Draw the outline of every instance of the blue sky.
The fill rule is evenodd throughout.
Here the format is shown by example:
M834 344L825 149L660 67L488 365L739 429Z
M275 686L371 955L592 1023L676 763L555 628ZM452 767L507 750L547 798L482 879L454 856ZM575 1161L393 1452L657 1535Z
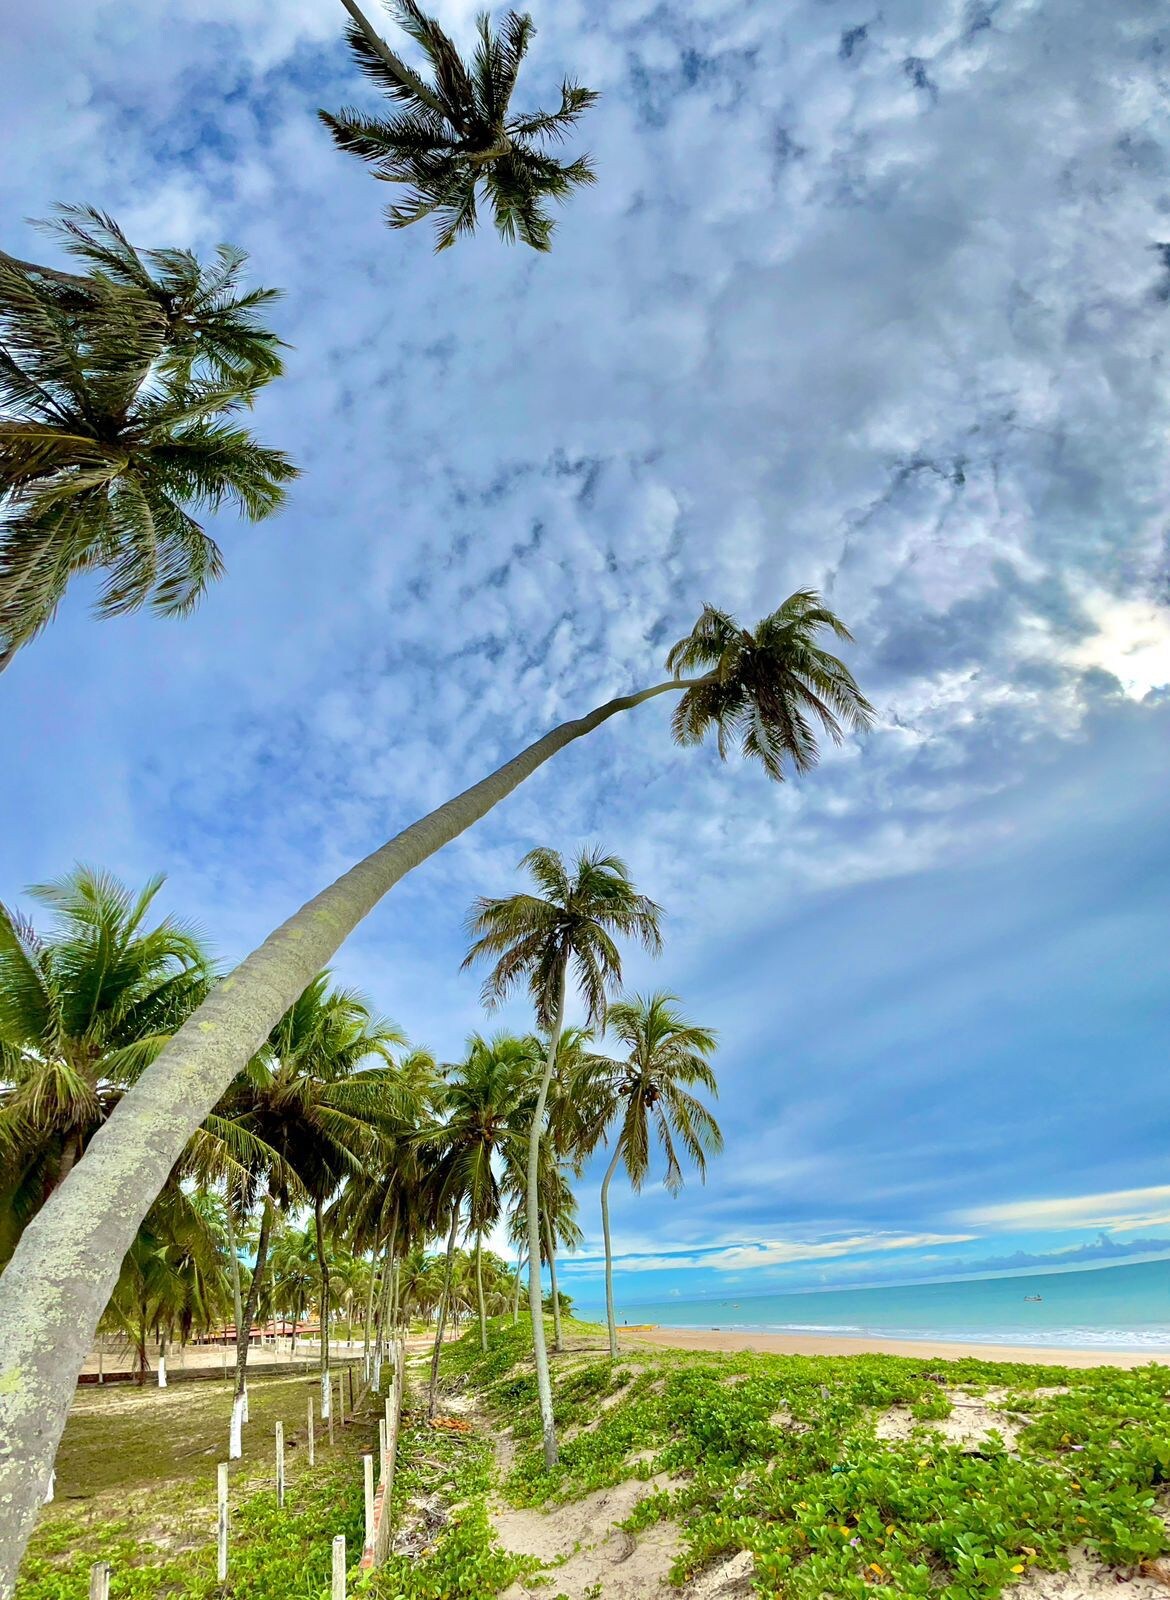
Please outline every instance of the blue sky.
M279 286L289 374L256 407L257 430L305 469L281 518L252 528L221 520L229 575L188 623L90 621L81 591L0 684L9 761L0 775L0 896L86 859L134 880L165 870L167 905L198 920L226 961L236 958L347 863L558 719L658 675L665 649L708 599L754 621L798 585L821 586L858 637L849 659L879 712L878 727L796 786L670 743L662 707L649 705L563 757L397 891L345 947L336 970L447 1060L482 1019L475 978L458 972L467 904L516 885L515 862L533 844L605 843L668 912L666 954L627 963L631 987L665 986L718 1033L726 1153L703 1188L615 1196L615 1235L629 1298L900 1280L1021 1261L1083 1262L1170 1251L1166 1094L1170 769L1170 408L1164 355L1170 327L1170 129L1166 17L1147 1L796 0L783 11L724 0L542 0L522 100L549 100L566 70L604 93L583 130L601 181L565 210L550 258L502 246L489 232L436 260L426 230L386 231L381 187L331 147L314 110L371 99L341 48L342 9L331 0L60 1L8 17L0 87L11 159L0 166L4 247L26 256L49 248L21 222L63 199L109 208L140 244L243 245L258 281ZM584 1300L598 1291L596 1181L581 1192L587 1246L565 1277ZM474 6L435 0L441 20L466 42Z

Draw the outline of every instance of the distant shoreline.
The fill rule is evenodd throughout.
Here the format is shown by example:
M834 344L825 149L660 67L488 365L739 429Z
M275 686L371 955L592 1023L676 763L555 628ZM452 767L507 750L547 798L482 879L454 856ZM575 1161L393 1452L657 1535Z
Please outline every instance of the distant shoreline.
M969 1343L938 1338L930 1341L893 1339L876 1336L854 1336L768 1333L762 1331L659 1327L649 1331L619 1330L619 1337L653 1345L699 1351L752 1352L811 1356L819 1355L836 1356L867 1354L899 1355L915 1359L934 1358L955 1360L965 1358L1076 1368L1103 1366L1134 1368L1154 1362L1170 1365L1170 1350L1128 1351L1021 1346L981 1342Z

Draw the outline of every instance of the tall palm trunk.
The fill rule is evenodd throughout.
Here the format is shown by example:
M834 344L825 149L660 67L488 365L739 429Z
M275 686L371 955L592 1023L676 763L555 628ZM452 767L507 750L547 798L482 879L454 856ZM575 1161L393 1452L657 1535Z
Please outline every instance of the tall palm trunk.
M234 1314L238 1340L239 1329L243 1319L243 1307L239 1261L231 1202L229 1194L225 1207L226 1227L228 1243L229 1265L233 1296Z
M73 1169L82 1153L82 1136L79 1131L68 1136L62 1149L51 1193L58 1189Z
M562 1325L556 1270L555 1241L548 1213L542 1218L546 1250L549 1267L554 1329L554 1350L558 1353L564 1352Z
M612 1253L608 1197L609 1187L617 1167L622 1148L623 1138L619 1134L613 1155L604 1176L601 1188L601 1207L603 1228L605 1263L605 1283L607 1319L611 1359L618 1359L618 1348L613 1286Z
M371 1270L364 1325L363 1352L363 1371L368 1375L370 1367L376 1291L383 1286L388 1268L388 1242L382 1248L380 1271L378 1254L375 1248Z
M392 1327L392 1311L394 1296L394 1271L398 1217L397 1206L386 1248L383 1277L380 1289L377 1328L374 1350L374 1359L377 1364L392 1347L393 1336Z
M0 1303L0 1435L8 1447L0 1456L0 1596L11 1588L45 1492L79 1371L139 1226L188 1142L237 1074L267 1038L272 1028L359 923L397 882L497 805L554 755L616 715L663 694L680 692L702 680L679 678L615 699L546 733L499 769L399 833L306 904L210 992L104 1123L66 1180L28 1226L4 1271Z
M482 1229L478 1229L476 1235L475 1264L475 1276L480 1333L481 1352L486 1354L488 1346L486 1319L482 1272Z
M522 1285L522 1271L524 1259L524 1248L522 1243L518 1248L513 1291L512 1314L512 1321L514 1326L518 1323L519 1304Z
M529 1136L525 1199L529 1258L529 1298L541 1420L545 1467L550 1470L557 1460L557 1450L549 1368L541 1299L541 1253L539 1191L539 1168L540 1142L543 1134L547 1097L557 1057L565 1012L567 968L563 967L560 975L557 1007Z
M321 1286L319 1343L320 1347L321 1416L328 1419L332 1410L329 1339L330 1293L330 1276L323 1231L323 1201L318 1195L314 1201L315 1228Z
M444 1283L440 1304L431 1367L428 1403L428 1415L433 1418L435 1411L440 1357L450 1296L459 1211L457 1204L452 1207L451 1222L447 1245Z
M246 1381L247 1360L250 1347L250 1333L259 1305L274 1214L271 1197L266 1193L264 1198L260 1232L257 1243L256 1261L241 1319L237 1320L236 1376L234 1392L237 1404L242 1404Z

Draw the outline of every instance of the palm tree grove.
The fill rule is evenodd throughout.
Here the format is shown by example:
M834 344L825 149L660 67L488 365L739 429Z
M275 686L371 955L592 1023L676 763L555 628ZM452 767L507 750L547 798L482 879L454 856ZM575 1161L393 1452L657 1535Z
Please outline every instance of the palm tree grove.
M1164 1158L1143 1111L1165 1038L1165 729L1170 660L1159 508L1167 455L1156 335L1168 249L1153 238L1170 138L1149 6L897 6L866 20L805 0L783 15L733 0L480 12L443 0L158 7L70 4L14 19L0 275L0 685L11 805L0 823L0 1600L404 1600L881 1599L1152 1600L1170 1584L1170 1314L1164 1310Z

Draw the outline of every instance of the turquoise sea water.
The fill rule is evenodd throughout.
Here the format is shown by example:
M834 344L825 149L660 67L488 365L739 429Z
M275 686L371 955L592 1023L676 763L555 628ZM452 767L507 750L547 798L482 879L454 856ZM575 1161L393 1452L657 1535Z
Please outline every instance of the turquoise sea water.
M699 1300L626 1301L616 1283L618 1321L656 1323L664 1326L883 1337L894 1339L1131 1350L1170 1351L1170 1260L1107 1268L883 1288L829 1290L807 1293L705 1297ZM604 1310L580 1295L581 1314L604 1317Z

